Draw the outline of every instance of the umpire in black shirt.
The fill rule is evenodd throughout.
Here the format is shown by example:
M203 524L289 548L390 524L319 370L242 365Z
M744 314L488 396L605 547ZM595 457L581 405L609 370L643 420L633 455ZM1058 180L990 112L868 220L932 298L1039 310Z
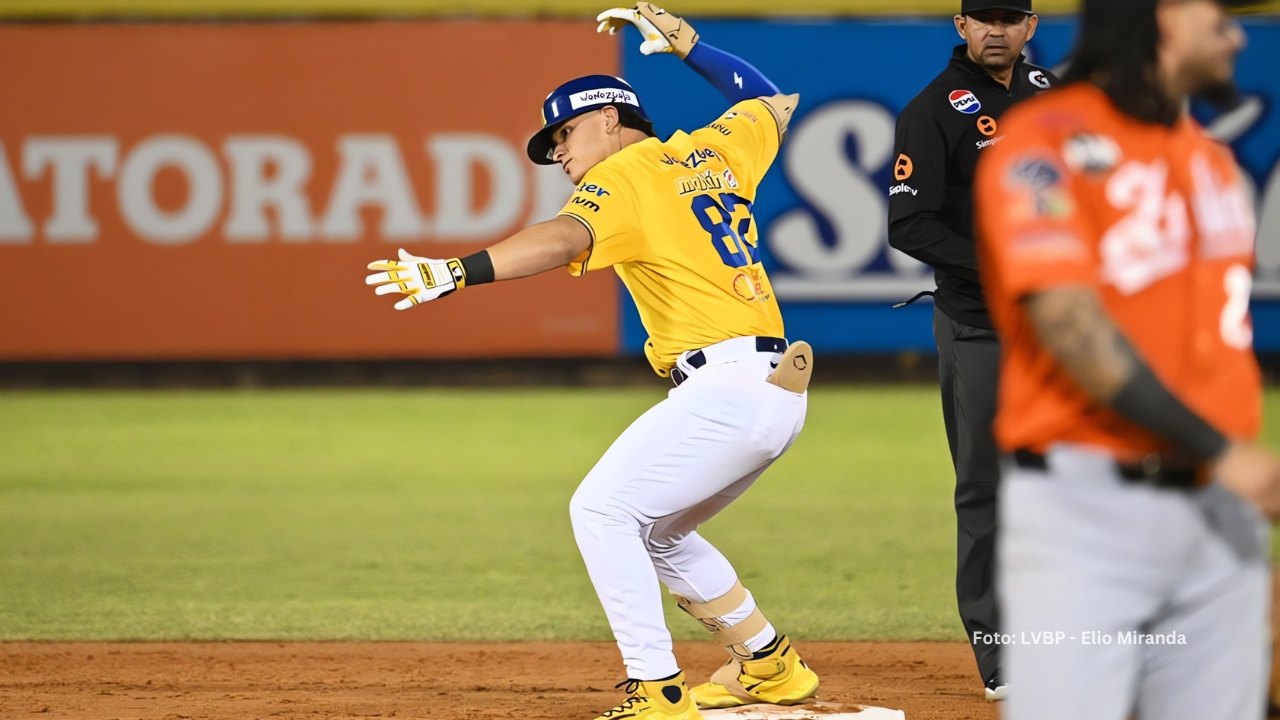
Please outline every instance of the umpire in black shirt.
M932 266L936 279L934 332L940 356L939 369L944 420L956 476L955 502L958 528L956 591L960 615L973 648L988 700L1000 700L1008 690L1001 681L999 645L982 641L982 634L1000 630L994 583L994 561L998 456L992 430L996 405L999 347L985 304L975 254L971 186L980 152L1001 140L998 118L1016 102L1050 88L1057 80L1049 71L1023 61L1022 50L1035 32L1039 18L1032 11L1031 0L963 0L960 14L954 17L955 29L966 42L955 48L948 66L905 108L897 122L893 176L889 205L889 245Z

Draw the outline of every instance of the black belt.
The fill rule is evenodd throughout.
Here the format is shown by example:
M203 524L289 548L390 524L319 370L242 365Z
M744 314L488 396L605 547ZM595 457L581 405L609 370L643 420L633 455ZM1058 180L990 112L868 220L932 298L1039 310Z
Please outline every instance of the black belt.
M1159 456L1151 455L1149 459L1139 464L1129 464L1116 461L1114 466L1119 476L1129 482L1149 484L1157 487L1186 490L1193 489L1199 485L1198 474L1195 469L1183 467L1172 468L1164 466ZM1045 455L1027 449L1018 449L1012 455L1013 461L1018 467L1028 470L1044 472L1048 471L1048 462Z
M782 353L786 351L789 343L785 339L773 337L757 336L755 342L756 352ZM686 362L694 369L700 368L706 364L707 360L705 354L701 349L688 355ZM670 372L670 376L675 386L679 387L689 376L677 367L673 367Z

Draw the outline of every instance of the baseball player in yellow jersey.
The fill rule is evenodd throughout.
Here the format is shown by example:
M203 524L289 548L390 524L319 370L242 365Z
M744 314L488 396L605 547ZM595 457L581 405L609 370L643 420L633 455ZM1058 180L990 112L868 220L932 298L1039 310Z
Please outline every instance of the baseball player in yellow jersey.
M538 164L560 164L577 186L558 217L529 227L482 252L464 258L428 259L407 254L369 264L377 294L403 294L394 307L403 310L479 283L513 279L563 267L575 275L612 266L630 291L649 336L644 351L655 372L675 382L667 398L642 415L615 441L582 482L569 505L576 540L625 662L629 697L600 719L695 720L700 707L730 707L752 703L796 704L814 696L819 682L786 637L775 631L727 559L696 531L699 525L733 502L794 442L805 420L810 355L803 342L789 349L778 304L760 261L752 208L758 186L776 156L799 97L783 95L749 64L700 42L689 23L645 3L600 14L602 31L634 23L645 35L645 52L674 52L738 102L704 128L659 140L632 86L618 78L598 74L575 79L554 90L543 103L543 128L529 141L529 157ZM706 682L688 690L664 622L659 580L730 652L730 660Z

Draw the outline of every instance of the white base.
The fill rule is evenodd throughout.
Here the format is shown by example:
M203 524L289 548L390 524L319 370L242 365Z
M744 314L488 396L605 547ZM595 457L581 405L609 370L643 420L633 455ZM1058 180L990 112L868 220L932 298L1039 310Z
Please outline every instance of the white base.
M831 703L817 702L795 707L759 704L728 709L702 710L701 714L707 719L720 718L727 720L907 720L904 711L883 708L862 706L843 706Z

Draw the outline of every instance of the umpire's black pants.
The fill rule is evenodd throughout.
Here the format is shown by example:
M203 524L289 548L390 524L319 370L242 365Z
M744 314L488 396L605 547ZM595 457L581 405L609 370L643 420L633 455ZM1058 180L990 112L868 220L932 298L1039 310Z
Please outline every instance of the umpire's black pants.
M944 422L956 476L955 503L957 518L957 552L956 589L959 612L984 682L1000 671L999 645L974 641L975 633L993 633L1000 628L995 586L996 502L999 469L998 456L992 426L995 417L1000 348L995 331L961 324L935 308L934 332L939 352L939 371Z

